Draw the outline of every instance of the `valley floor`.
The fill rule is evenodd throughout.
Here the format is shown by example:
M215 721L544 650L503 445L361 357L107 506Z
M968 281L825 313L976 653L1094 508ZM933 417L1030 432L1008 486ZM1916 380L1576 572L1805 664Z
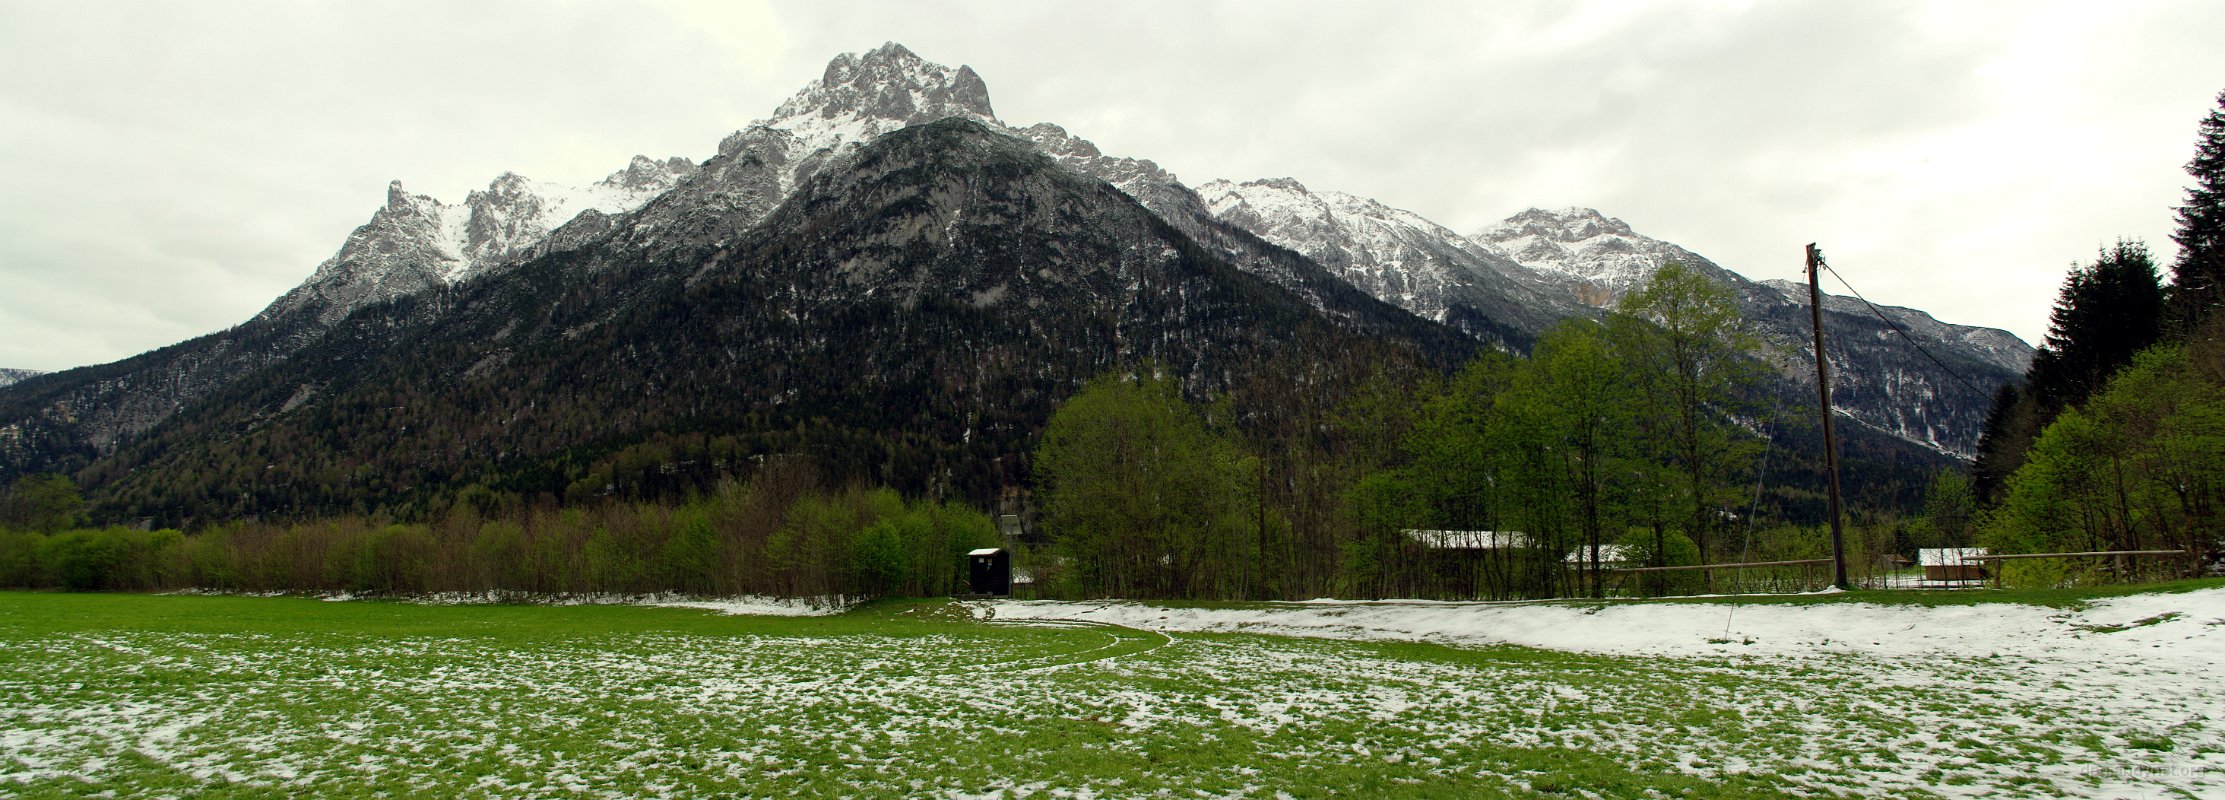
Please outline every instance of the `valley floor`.
M1546 604L1324 603L1171 608L1122 603L880 603L835 616L765 617L634 606L437 605L288 598L0 593L0 794L175 796L373 795L549 796L1376 797L2225 796L2225 587L2097 600L2074 609L2009 604L1733 603Z

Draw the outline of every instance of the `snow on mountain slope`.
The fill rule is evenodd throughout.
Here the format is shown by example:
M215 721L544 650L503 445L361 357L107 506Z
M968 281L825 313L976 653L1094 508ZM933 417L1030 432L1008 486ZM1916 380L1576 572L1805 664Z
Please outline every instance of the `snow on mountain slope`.
M1069 167L1106 181L1144 203L1146 207L1165 215L1169 200L1165 195L1170 189L1181 188L1175 175L1149 160L1112 156L1103 153L1090 141L1074 136L1061 126L1049 123L1040 123L1013 133L1034 143L1038 149Z
M2035 350L2013 334L1999 329L1946 323L1921 310L1903 307L1882 305L1876 307L1912 337L1928 346L1936 345L1970 355L2008 371L2020 374L2029 368ZM1824 292L1823 297L1825 310L1850 315L1875 317L1860 299ZM1808 305L1808 287L1804 284L1782 279L1768 279L1759 282L1780 292L1791 302L1803 308Z
M1856 422L1945 453L1966 457L1972 454L1991 399L1991 387L2018 378L2031 361L2032 347L2004 331L1945 323L1914 309L1885 309L1885 314L1949 367L1943 370L1906 343L1856 299L1826 296L1825 325L1833 370L1835 405ZM1664 264L1675 261L1736 291L1743 315L1764 340L1764 353L1794 385L1814 386L1806 287L1783 280L1755 282L1680 246L1637 233L1625 222L1584 207L1545 211L1533 207L1469 237L1565 287L1586 302L1605 306L1647 279ZM1962 385L1970 380L1980 391Z
M529 252L559 226L587 211L614 215L633 210L696 170L692 161L677 157L661 162L637 155L629 166L590 186L574 187L503 173L485 189L472 191L462 203L450 205L430 196L408 193L399 180L389 184L387 204L351 234L346 243L303 284L275 301L261 314L268 319L309 312L320 327L329 326L358 308L476 276L503 262Z
M1311 258L1366 292L1427 319L1455 323L1455 312L1462 308L1534 333L1558 318L1586 313L1520 265L1414 213L1338 191L1311 191L1294 179L1283 178L1236 183L1218 179L1197 189L1214 216Z
M785 131L793 137L797 146L804 154L866 143L889 131L951 117L961 117L998 127L984 82L968 65L952 68L929 62L893 41L862 55L842 54L831 61L819 81L809 85L781 105L761 126Z
M1673 261L1698 269L1721 281L1729 276L1710 261L1672 243L1636 234L1627 223L1589 208L1571 208L1553 211L1532 208L1469 236L1470 240L1536 272L1567 282L1589 304L1602 305L1648 279L1661 264Z
M326 327L362 306L485 274L519 256L545 253L552 234L579 220L582 225L562 241L571 245L607 230L612 217L627 214L707 170L709 181L691 199L731 222L753 224L828 159L892 130L957 115L1003 128L993 117L985 85L969 67L948 68L927 61L891 42L863 55L844 54L831 61L822 77L787 100L770 117L728 137L719 147L720 165L703 171L685 157L657 161L641 156L602 181L579 188L506 173L454 205L403 190L399 181L390 185L388 203L302 285L265 310L266 316L313 308L317 321Z
M0 386L7 386L44 373L38 371L7 368L0 368Z

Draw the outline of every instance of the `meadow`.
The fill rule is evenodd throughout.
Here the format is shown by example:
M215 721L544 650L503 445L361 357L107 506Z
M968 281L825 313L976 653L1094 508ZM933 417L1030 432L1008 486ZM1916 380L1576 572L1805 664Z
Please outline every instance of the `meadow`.
M626 605L449 605L301 597L0 593L0 794L34 797L525 796L1360 797L2213 796L2225 791L2225 721L2209 658L2224 624L2212 589L2183 594L2191 611L2100 626L2059 606L2013 606L2063 622L2079 639L2157 649L2150 661L2055 659L2040 651L1901 654L1826 647L1798 653L1722 640L1683 652L1619 655L1471 642L1387 641L1179 630L1184 609L1073 604L1066 616L1109 609L1123 624L1014 617L1060 615L1059 604L883 602L828 616L765 617Z

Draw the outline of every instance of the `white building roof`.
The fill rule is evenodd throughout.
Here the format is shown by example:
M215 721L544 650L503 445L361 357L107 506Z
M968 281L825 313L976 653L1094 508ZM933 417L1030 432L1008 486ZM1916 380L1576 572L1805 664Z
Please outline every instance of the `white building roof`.
M1526 547L1531 545L1530 537L1519 531L1476 531L1406 529L1402 533L1411 541L1427 549L1456 550L1493 550Z
M968 553L969 556L987 556L996 554L1003 551L999 548L982 548L973 550Z
M1598 549L1598 561L1602 563L1629 563L1633 560L1630 546L1618 544L1601 544ZM1565 560L1573 564L1587 564L1591 563L1587 547L1578 547L1570 552Z
M1977 557L1990 554L1987 548L1927 548L1919 550L1918 561L1920 566L1981 566L1983 562L1977 561Z

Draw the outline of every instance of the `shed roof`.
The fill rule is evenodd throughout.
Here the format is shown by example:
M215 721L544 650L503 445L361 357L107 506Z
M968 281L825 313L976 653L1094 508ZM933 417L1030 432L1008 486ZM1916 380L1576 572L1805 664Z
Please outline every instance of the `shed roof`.
M1517 531L1479 531L1407 529L1402 532L1409 540L1427 549L1452 550L1493 550L1519 548L1531 546L1531 541L1527 534Z
M1988 555L1990 551L1986 548L1927 548L1918 550L1918 561L1921 566L1979 566L1983 563L1978 561L1977 557Z
M969 556L988 556L997 554L1004 551L1000 548L982 548L973 550L968 553Z
M1633 561L1632 549L1629 545L1615 544L1603 544L1598 547L1598 561L1602 563L1629 563ZM1579 547L1570 551L1565 560L1573 564L1588 564L1592 561L1588 547Z

